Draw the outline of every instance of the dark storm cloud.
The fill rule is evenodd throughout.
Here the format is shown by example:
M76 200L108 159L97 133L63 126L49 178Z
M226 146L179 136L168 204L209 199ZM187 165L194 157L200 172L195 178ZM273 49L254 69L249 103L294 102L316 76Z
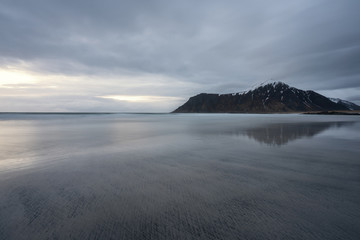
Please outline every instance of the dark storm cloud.
M95 75L110 83L115 84L114 76L125 73L129 75L146 74L156 74L169 77L168 86L160 89L165 95L171 92L178 96L185 97L200 92L224 92L239 91L269 79L280 80L300 88L327 91L349 88L360 89L360 29L357 25L360 21L360 0L328 1L317 0L289 1L284 0L268 1L164 1L160 0L146 1L91 1L87 0L69 1L53 1L37 0L29 1L3 0L0 4L0 67L25 64L28 70L46 74L51 73L69 75L91 76ZM170 90L172 83L171 79L196 84L197 88L184 87L181 91ZM101 91L90 90L101 94L112 94L116 89L100 87ZM109 75L113 76L112 80L107 80ZM135 89L128 94L135 94ZM348 96L357 100L356 96Z

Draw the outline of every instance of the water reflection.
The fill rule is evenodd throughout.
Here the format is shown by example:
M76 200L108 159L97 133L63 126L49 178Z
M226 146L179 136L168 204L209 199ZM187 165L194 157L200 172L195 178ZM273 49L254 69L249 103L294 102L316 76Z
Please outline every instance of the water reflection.
M200 124L194 124L191 130L202 136L211 135L211 137L222 136L246 137L262 144L274 146L281 146L297 139L306 138L304 137L311 138L332 128L349 127L357 122L352 121L348 121L306 122L292 122L274 123L276 122L268 123L262 123L255 121L249 122L228 122L225 124L214 123Z
M354 124L354 122L309 122L305 123L283 123L267 125L255 128L248 129L241 133L252 139L256 140L257 142L264 143L270 145L275 145L277 146L284 145L294 140L306 137L313 137L318 134L330 128L339 128L345 126L349 126Z

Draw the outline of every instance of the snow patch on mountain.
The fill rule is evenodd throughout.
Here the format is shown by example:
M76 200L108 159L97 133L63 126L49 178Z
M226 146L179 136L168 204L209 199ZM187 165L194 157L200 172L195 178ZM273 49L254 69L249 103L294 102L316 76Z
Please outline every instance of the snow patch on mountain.
M333 102L339 104L345 105L348 109L349 107L349 110L355 110L358 106L351 102L337 98L328 98Z

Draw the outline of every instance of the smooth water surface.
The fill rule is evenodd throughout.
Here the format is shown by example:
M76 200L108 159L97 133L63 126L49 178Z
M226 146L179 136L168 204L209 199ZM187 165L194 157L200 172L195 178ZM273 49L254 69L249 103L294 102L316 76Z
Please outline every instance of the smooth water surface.
M211 114L59 114L0 114L0 239L265 239L360 239L360 116L279 115Z

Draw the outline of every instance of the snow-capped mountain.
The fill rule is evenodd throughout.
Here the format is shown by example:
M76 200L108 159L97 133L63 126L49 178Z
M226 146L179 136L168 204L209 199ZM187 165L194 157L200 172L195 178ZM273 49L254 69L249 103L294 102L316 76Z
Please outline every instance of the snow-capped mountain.
M281 82L274 82L272 83L264 84L252 90L237 93L223 94L212 94L202 93L190 98L186 103L175 110L174 113L259 113L284 112L299 112L318 111L341 110L350 110L360 108L360 107L353 103L343 100L333 101L326 97L313 91L309 90L306 91L295 88Z

